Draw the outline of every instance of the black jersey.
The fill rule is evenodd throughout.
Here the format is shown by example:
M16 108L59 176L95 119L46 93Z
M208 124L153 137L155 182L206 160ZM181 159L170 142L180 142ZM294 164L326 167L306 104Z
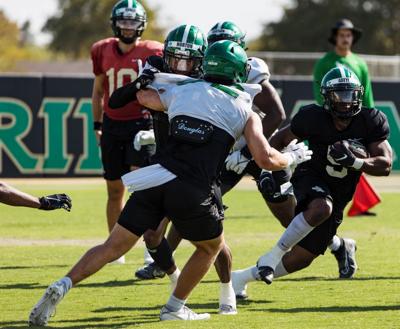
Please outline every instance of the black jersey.
M309 174L322 178L333 189L339 188L347 198L351 198L360 176L361 172L343 167L334 163L332 159L328 156L328 147L338 141L349 139L353 139L358 141L367 147L370 143L386 140L389 135L389 127L385 114L374 108L362 108L361 112L353 118L348 127L342 131L337 130L334 124L331 114L321 106L313 104L301 108L291 122L291 130L300 140L307 140L309 144L309 148L314 152L311 160L301 164L295 170L294 176Z

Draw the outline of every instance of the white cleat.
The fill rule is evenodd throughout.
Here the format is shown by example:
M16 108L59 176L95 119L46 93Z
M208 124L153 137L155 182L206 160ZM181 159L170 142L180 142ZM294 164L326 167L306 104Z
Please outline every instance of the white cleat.
M222 304L219 307L219 314L222 315L236 315L238 313L236 307L234 305Z
M231 274L232 285L236 296L236 299L242 300L246 300L248 297L246 290L247 290L247 285L241 278L241 271L232 271Z
M170 311L165 305L161 310L160 313L160 319L161 321L172 320L205 320L210 319L210 314L206 313L198 314L196 313L186 306L183 306L179 311L175 312Z
M121 265L125 264L125 255L122 256L115 260L109 263L111 265Z
M29 316L29 326L46 326L50 317L54 315L56 308L57 304L61 301L65 294L64 285L58 282L55 282L47 288L45 293L39 301L34 307L31 312Z

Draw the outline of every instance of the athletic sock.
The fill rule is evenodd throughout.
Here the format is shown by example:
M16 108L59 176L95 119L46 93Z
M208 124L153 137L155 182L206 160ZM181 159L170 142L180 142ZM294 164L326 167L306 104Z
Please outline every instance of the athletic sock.
M306 236L314 229L305 219L303 213L299 213L301 214L296 215L279 240L275 247L269 252L260 257L258 261L258 267L263 266L267 266L272 267L274 270L281 260L284 254L286 253L301 240Z
M220 294L219 305L224 305L222 304L230 305L236 308L236 298L234 290L231 281L227 282L229 283L221 283L220 286Z
M328 247L332 252L337 251L341 246L343 242L343 239L336 235L332 238L331 244Z
M172 294L171 295L166 305L166 306L170 311L175 312L180 311L178 310L182 309L186 302L186 300L183 300L176 297Z
M175 268L177 269L171 274L168 274L168 276L171 282L177 282L178 279L181 272L180 272L179 268Z
M153 263L154 261L149 252L147 249L148 248L145 248L144 253L144 264L147 265Z
M284 266L282 260L276 267L274 271L274 278L277 278L285 276L289 274Z

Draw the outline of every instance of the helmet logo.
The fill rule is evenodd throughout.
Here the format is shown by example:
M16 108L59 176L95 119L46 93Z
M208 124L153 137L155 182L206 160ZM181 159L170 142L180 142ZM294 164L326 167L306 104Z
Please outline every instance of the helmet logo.
M167 46L168 47L177 47L191 49L196 50L198 50L203 47L202 46L193 44L192 43L188 43L177 41L168 41Z
M136 9L134 8L121 8L116 10L116 14L117 16L119 15L131 17L136 17Z

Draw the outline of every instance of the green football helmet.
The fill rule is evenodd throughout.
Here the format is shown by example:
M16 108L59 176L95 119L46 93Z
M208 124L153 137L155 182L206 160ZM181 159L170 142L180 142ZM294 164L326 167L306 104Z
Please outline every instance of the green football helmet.
M110 20L111 26L114 33L115 37L119 38L123 43L130 44L136 41L137 38L141 36L145 29L147 24L147 17L146 12L144 8L140 3L135 0L119 0L114 6L111 13ZM129 37L123 34L122 30L130 30L134 33L128 33Z
M197 27L193 25L182 25L169 32L164 44L164 61L167 71L178 74L181 74L193 77L199 77L201 74L201 66L203 57L207 47L207 41L203 32Z
M356 115L361 111L363 91L363 87L354 72L344 66L339 66L328 71L322 79L320 92L324 98L324 108L331 112L336 117L340 119L348 119Z
M222 40L214 43L208 47L204 56L203 65L204 78L208 81L221 81L227 84L239 83L246 82L249 70L249 66L247 62L248 59L245 50L235 42L228 40Z
M245 40L245 34L235 23L228 21L222 21L224 22L219 22L212 27L208 34L207 38L210 45L216 41L225 40L230 40L235 42L239 44L242 48L246 49Z

